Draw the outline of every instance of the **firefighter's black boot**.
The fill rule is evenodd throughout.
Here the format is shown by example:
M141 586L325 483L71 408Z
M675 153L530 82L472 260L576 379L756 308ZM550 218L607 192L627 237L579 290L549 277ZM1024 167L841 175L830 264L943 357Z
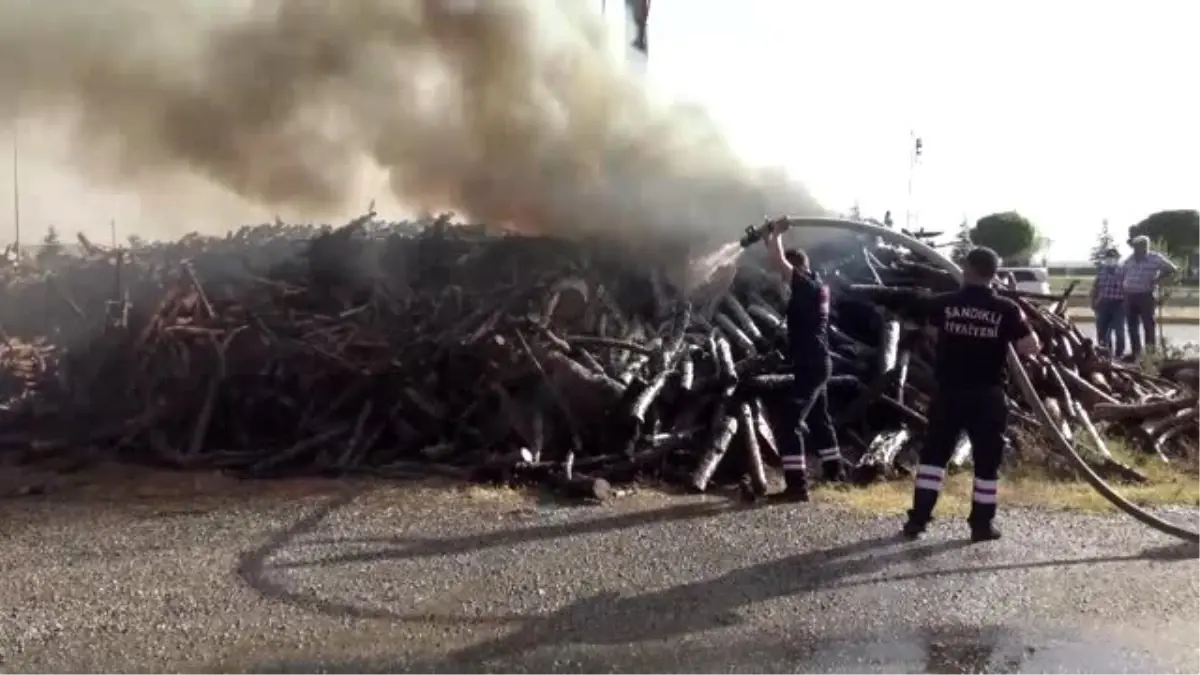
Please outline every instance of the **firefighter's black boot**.
M910 509L908 512L908 518L904 524L902 531L903 535L910 540L914 540L918 538L924 533L926 528L932 517L926 517L921 515Z
M924 489L915 489L914 494L913 507L908 512L908 517L903 527L902 531L905 537L911 539L918 539L925 531L927 526L933 519L932 514L939 495L937 491Z
M804 503L810 500L807 475L805 471L784 470L785 486L783 491L772 496L771 501L781 503Z
M991 522L985 522L983 523L971 523L971 542L976 543L997 540L1001 538L1002 534L996 525Z
M983 504L974 502L968 520L971 532L971 542L976 543L1001 539L1001 533L994 523L996 504Z
M845 462L842 458L838 457L839 458L822 461L822 478L823 482L841 483L846 481L847 474Z

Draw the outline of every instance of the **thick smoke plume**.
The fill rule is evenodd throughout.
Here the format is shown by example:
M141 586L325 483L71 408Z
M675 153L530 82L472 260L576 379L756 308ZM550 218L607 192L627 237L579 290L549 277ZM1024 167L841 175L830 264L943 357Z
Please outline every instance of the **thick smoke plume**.
M656 103L608 46L599 21L585 3L567 0L104 0L7 0L0 5L0 104L21 117L65 115L71 124L71 162L140 190L170 172L194 173L254 203L326 214L352 209L365 162L384 170L397 201L414 209L451 209L485 222L504 224L529 232L606 238L620 244L677 243L694 248L732 239L743 226L780 211L812 215L822 210L802 187L750 171L705 117Z

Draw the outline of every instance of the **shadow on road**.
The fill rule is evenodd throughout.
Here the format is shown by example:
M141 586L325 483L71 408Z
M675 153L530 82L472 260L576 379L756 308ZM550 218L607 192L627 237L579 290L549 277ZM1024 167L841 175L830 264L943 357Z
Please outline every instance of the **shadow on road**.
M1083 565L1128 562L1140 560L1174 561L1200 558L1200 547L1190 543L1180 543L1146 549L1135 554L1104 556L1092 556L1084 558L1066 558L950 568L941 568L911 573L848 581L840 581L826 588L831 589L927 579L938 577L1039 569Z
M331 514L349 505L370 490L351 489L334 496L288 527L272 535L261 545L242 554L239 558L237 574L247 585L265 597L317 613L354 618L436 623L447 623L453 625L495 625L529 620L527 616L473 617L467 616L438 616L422 614L404 614L321 597L309 592L294 590L285 581L272 578L266 561L271 555L284 548L294 539L314 531Z
M433 624L498 628L516 625L516 631L453 654L429 669L476 669L486 661L519 659L522 653L553 644L625 645L692 634L742 622L737 611L773 599L840 588L945 576L1131 561L1141 559L1195 559L1200 553L1195 544L1170 545L1137 554L1045 560L943 569L880 576L875 574L894 563L917 562L966 546L965 540L910 544L893 537L881 537L803 553L734 570L721 576L630 597L607 593L581 599L549 615L508 615L474 616L399 612L367 607L290 588L286 580L272 577L271 570L314 565L328 566L382 560L402 560L464 553L583 534L603 533L661 523L712 517L740 507L722 503L687 503L610 517L443 539L387 538L374 540L396 545L382 551L343 554L314 561L272 566L265 561L298 537L313 532L328 515L350 504L367 490L358 489L341 493L241 557L237 574L263 596L316 612L335 616Z
M883 667L875 672L986 673L1020 673L1028 653L1020 643L1021 636L1015 636L1002 626L981 627L939 626L913 633L840 635L832 632L816 644L793 636L757 634L731 644L723 641L693 643L683 649L666 647L646 650L632 649L600 652L574 651L568 657L543 650L509 655L509 659L485 663L456 660L418 663L400 658L337 660L281 660L256 663L250 672L274 673L501 672L526 673L568 672L588 673L611 672L661 673L678 672L727 672L731 659L739 662L741 672L852 672L863 669L861 655L869 649L873 665Z
M489 662L512 663L526 653L552 645L627 645L675 638L742 623L739 611L763 602L806 593L959 574L976 574L1077 565L1121 562L1142 559L1176 560L1198 557L1197 546L1190 544L1164 546L1129 555L1050 560L942 569L880 577L871 575L894 563L917 562L971 545L963 540L908 545L897 537L882 537L828 549L813 551L733 570L723 576L630 597L604 593L578 601L546 617L530 620L514 633L454 653L434 668L438 670L471 670ZM981 639L961 640L944 655L938 651L946 647L946 639L931 640L928 655L931 664L938 660L977 665L991 657L990 641ZM934 670L930 672L979 672L975 670ZM1016 665L1009 663L1007 672L1016 672Z
M969 545L964 541L948 541L884 550L890 546L903 543L897 535L864 540L832 548L807 552L738 569L717 577L626 598L610 591L578 601L546 617L531 620L515 633L461 651L448 658L450 665L466 667L496 659L505 659L549 645L575 644L598 645L620 645L673 638L738 624L743 620L737 611L765 601L836 587L839 580L852 576L872 574L895 562L914 562Z
M237 573L246 584L266 597L316 612L336 616L454 625L502 625L536 618L524 615L485 616L439 615L422 613L406 614L324 598L308 592L289 588L286 581L272 578L271 570L311 566L330 566L386 560L401 560L450 555L584 534L596 534L644 526L654 523L677 522L714 516L738 507L722 502L686 503L655 510L634 512L607 518L522 528L463 537L438 539L407 537L342 540L318 540L314 543L385 543L393 546L380 551L338 555L318 560L274 565L266 563L269 558L297 538L315 531L329 515L347 506L371 490L359 488L346 491L334 496L289 527L276 533L259 546L240 555Z
M582 535L607 533L655 524L681 522L711 517L739 509L758 508L734 505L728 502L689 502L651 510L631 512L609 517L519 528L453 538L394 537L358 538L352 540L320 539L310 542L316 544L384 544L386 548L367 552L344 553L316 559L272 564L273 569L334 566L345 564L408 560L475 552L495 548L508 548L529 543Z

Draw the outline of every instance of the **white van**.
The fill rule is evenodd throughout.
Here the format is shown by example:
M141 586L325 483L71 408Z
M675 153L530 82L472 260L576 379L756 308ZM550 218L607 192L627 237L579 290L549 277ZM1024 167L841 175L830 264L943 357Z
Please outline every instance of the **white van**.
M998 274L1002 279L1007 276L1013 280L1017 290L1047 295L1051 293L1048 270L1043 267L1007 267L998 269Z

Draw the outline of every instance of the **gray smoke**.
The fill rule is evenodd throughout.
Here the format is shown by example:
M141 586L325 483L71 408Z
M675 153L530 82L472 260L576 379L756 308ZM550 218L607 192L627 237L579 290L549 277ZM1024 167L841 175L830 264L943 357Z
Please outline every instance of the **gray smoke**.
M823 212L804 187L748 169L704 115L657 103L607 46L602 26L587 5L576 0L109 0L6 0L0 4L0 104L10 113L70 121L70 163L140 191L167 173L195 174L254 203L326 215L353 209L365 162L381 167L398 202L416 209L449 210L530 232L596 237L643 247L669 242L701 247L736 237L741 228L779 211L811 215Z

